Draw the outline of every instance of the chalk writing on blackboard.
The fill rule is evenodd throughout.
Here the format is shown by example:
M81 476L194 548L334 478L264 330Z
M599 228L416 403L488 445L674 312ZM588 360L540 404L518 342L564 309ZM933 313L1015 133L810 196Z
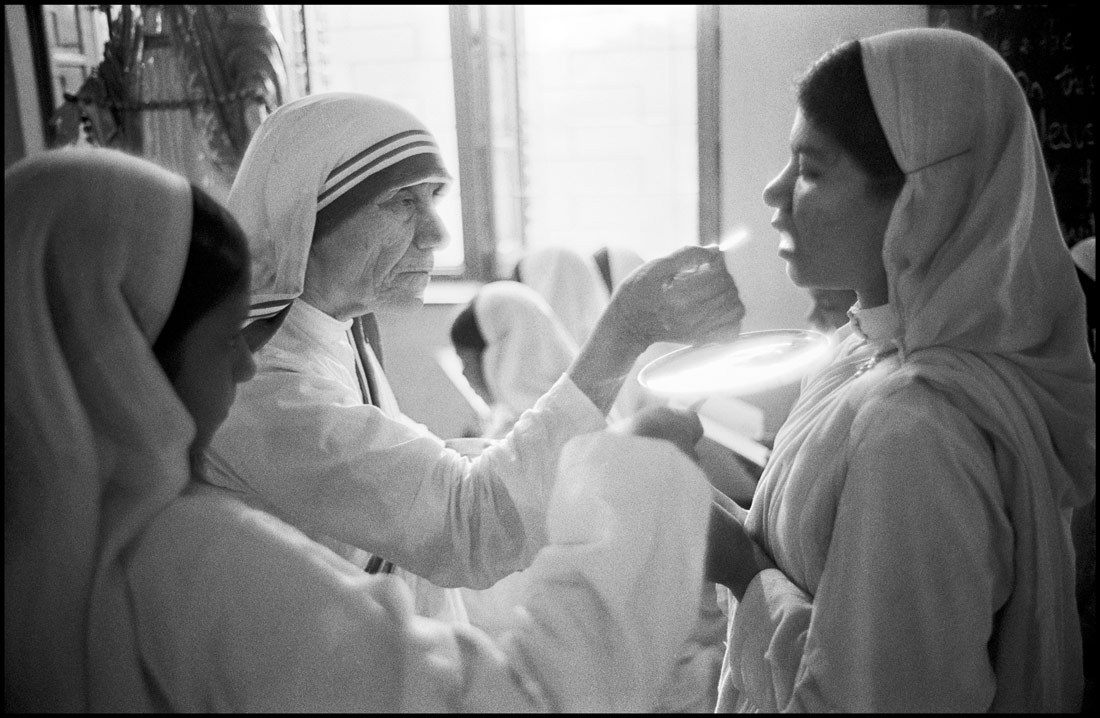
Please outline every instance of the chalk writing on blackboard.
M1027 98L1035 119L1062 229L1069 246L1096 233L1093 196L1096 102L1093 43L1095 26L1083 5L929 5L930 26L955 28L977 36L996 50L1013 70Z

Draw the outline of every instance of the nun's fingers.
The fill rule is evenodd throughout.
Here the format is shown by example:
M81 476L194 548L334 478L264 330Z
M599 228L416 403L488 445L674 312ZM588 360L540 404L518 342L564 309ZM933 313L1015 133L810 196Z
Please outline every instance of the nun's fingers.
M743 312L735 283L725 268L721 253L712 247L684 247L640 267L617 291L605 315L613 326L621 327L625 333L638 337L644 347L655 341L694 342L699 334L694 328L698 322L701 308L728 324L738 322ZM704 328L709 332L719 334L721 327L712 325ZM713 317L703 322L714 322Z
M659 335L654 337L654 341L668 341L693 344L731 340L739 335L742 321L745 315L745 309L731 281L728 286L720 288L717 292L712 290L692 292L685 301L669 308L667 312L656 325L660 328Z
M663 303L672 310L685 309L710 301L715 298L728 302L731 308L740 302L739 292L733 279L726 270L719 257L719 262L709 262L696 268L689 273L676 274L663 291Z

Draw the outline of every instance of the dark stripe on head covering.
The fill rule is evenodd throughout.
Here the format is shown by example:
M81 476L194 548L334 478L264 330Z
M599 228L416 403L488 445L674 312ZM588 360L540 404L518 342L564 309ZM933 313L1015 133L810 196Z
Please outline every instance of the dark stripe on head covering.
M333 200L349 187L353 186L395 156L420 148L422 153L433 154L439 154L435 142L421 132L419 138L397 144L384 151L379 152L375 151L369 160L350 170L344 170L345 176L340 176L340 170L335 170L331 173L318 197L318 205L322 206ZM389 143L380 143L384 145Z
M398 133L372 145L334 168L330 172L326 183L331 181L349 168L361 162L371 154L379 151L383 148L392 145L397 146L406 144L400 140L414 137L421 139L427 138L430 143L435 144L426 132L414 129Z
M356 186L350 189L331 203L317 212L316 222L313 235L314 241L323 236L353 211L369 203L388 190L415 184L419 180L449 176L442 164L440 156L434 153L424 153L409 157L366 177Z

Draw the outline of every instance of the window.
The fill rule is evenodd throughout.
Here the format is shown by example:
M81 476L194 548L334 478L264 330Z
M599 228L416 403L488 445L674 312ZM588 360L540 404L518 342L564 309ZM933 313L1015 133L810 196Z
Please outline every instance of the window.
M648 258L700 240L700 166L711 172L701 117L697 59L706 6L660 5L376 5L356 6L280 6L290 74L302 85L299 94L344 90L380 95L406 106L431 128L458 183L440 207L453 241L436 255L439 273L485 281L506 276L525 248L565 244L588 254L606 244L626 244Z
M440 214L451 235L450 244L437 252L437 266L454 271L464 266L461 206L462 194L455 115L455 95L448 5L303 5L304 42L308 93L348 91L380 96L404 106L425 123L437 139L446 164L458 181L439 205Z

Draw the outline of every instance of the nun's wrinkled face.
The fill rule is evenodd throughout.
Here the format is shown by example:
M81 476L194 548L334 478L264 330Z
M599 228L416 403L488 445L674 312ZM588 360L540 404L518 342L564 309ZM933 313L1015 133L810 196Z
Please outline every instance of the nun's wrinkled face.
M316 238L310 252L302 299L341 321L369 312L408 310L421 307L434 263L434 251L446 243L448 236L435 206L446 186L437 182L423 182L386 191L351 214L321 237Z
M799 111L791 131L791 156L786 166L764 191L764 202L776 210L771 224L782 234L778 252L787 263L788 276L798 287L855 290L865 309L887 302L887 280L882 255L883 243L894 202L894 198L884 199L873 191L873 180L835 140L818 128Z

